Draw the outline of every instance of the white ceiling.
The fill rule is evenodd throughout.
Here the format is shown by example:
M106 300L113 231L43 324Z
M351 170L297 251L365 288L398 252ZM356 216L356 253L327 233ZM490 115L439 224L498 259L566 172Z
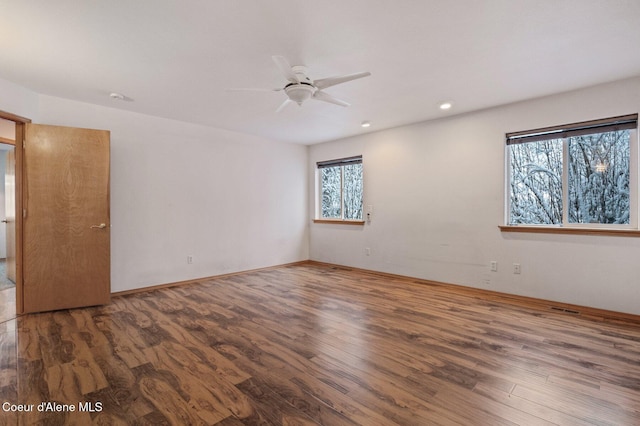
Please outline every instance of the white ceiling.
M0 77L40 93L262 136L274 140L308 144L460 113L640 75L640 0L318 0L172 0L0 0ZM311 79L370 70L373 76L325 89L327 93L353 104L347 108L311 100L301 106L291 105L278 114L274 110L285 100L284 92L229 92L224 89L241 87L278 88L286 83L271 59L272 54L285 56L292 65L307 65ZM131 100L118 102L109 98L109 92L121 92ZM437 104L446 100L454 103L453 109L444 113ZM359 126L364 119L373 124L367 131Z

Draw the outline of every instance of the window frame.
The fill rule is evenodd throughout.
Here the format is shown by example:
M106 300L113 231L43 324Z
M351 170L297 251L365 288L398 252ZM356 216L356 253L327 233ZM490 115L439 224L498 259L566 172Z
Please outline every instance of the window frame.
M362 154L355 156L348 157L331 160L321 161L316 162L316 171L315 175L316 179L316 205L314 223L331 223L361 225L365 223L363 218L357 219L348 219L344 218L345 211L344 206L344 166L358 164L363 164ZM341 206L340 210L341 214L341 218L328 218L322 216L322 186L321 169L340 166L341 170L340 197ZM363 166L362 179L363 192L361 201L362 205L362 216L364 217L364 168Z
M498 226L502 232L564 233L595 234L631 236L640 236L640 231L638 227L640 211L639 202L639 192L640 188L639 177L639 148L638 113L608 118L518 132L507 133L505 139L504 155L505 179L504 225ZM629 141L629 224L577 223L569 223L569 209L567 208L569 199L569 157L568 152L569 138L574 136L601 133L621 130L630 130ZM511 164L510 145L561 138L563 151L562 166L562 198L563 208L561 224L518 224L510 223L511 215Z

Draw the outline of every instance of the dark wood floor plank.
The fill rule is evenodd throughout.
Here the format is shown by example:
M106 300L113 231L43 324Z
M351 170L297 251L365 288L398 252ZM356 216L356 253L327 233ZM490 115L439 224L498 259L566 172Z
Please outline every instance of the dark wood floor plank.
M251 382L258 385L260 389L269 389L281 399L304 415L323 425L342 425L359 424L349 417L344 415L338 411L339 409L317 398L310 397L304 386L299 386L296 382L296 374L305 374L301 372L290 369L276 358L257 347L252 347L252 342L242 342L242 338L230 337L224 343L218 342L217 346L219 350L234 359L234 362L241 366L252 375Z
M592 424L573 416L541 404L517 396L509 392L507 392L482 384L475 387L474 392L478 393L500 404L508 406L520 411L527 413L548 423L559 425L563 425L584 426Z
M322 355L313 359L318 369L329 372L333 376L342 377L351 383L348 387L348 396L363 405L381 414L398 424L424 424L428 422L432 424L439 424L435 420L435 414L426 401L430 400L435 394L429 388L413 383L406 378L398 377L392 377L380 371L374 370L354 368L350 363L344 363L339 359L333 359Z
M15 285L7 288L0 290L0 324L12 320L16 318Z
M46 369L46 380L49 390L49 399L42 402L55 402L67 405L72 406L77 410L78 404L85 401L80 385L77 381L78 376L71 362L51 366ZM72 424L85 425L91 423L90 413L77 411L73 412L50 412L52 418L64 418L64 424Z
M0 325L3 329L0 333L0 389L9 387L15 389L17 385L17 359L16 326L16 320L8 320L8 321Z
M111 315L100 315L95 318L97 328L102 331L114 349L114 353L125 362L129 368L135 368L148 363L148 360L142 351L149 346L146 342L144 336L148 335L143 330L132 323L132 315L122 311Z
M18 400L18 374L17 370L18 364L17 356L16 329L16 320L7 319L4 323L0 324L0 404L7 402L13 402ZM17 424L17 414L10 411L2 411L0 414L0 425L13 425Z
M184 394L188 396L188 403L199 412L201 417L208 418L219 417L218 421L225 418L233 413L240 418L250 417L251 413L251 407L245 395L238 391L232 383L226 382L210 369L199 368L199 364L204 361L193 355L188 348L168 342L164 342L151 348L145 350L149 358L156 369L168 371L184 371L181 375L177 376L178 385ZM201 405L201 401L207 404Z
M637 407L625 407L607 399L607 395L602 395L605 399L590 396L578 391L560 391L552 384L545 385L518 385L511 394L568 414L583 421L595 423L600 422L613 425L631 425L640 424L640 412Z
M260 424L287 425L316 426L320 423L315 422L305 415L304 412L291 405L284 399L263 382L253 379L249 379L238 385L238 389L245 393L251 400L254 410L252 418L243 419L245 424Z
M18 349L17 350L19 358L29 361L41 360L40 337L37 327L34 321L24 321L21 319L16 321L15 332L16 333Z
M137 419L145 416L155 411L153 405L142 396L134 372L116 353L113 347L108 344L91 348L95 361L101 368L109 384L107 388L101 389L85 396L86 401L94 403L100 402L103 406L103 413L112 421L118 419L133 425Z
M161 412L164 417L173 425L196 425L213 424L227 416L221 416L212 418L205 414L204 418L201 416L202 412L199 408L193 406L181 396L170 383L159 378L145 375L138 380L142 395L154 405L157 411ZM206 421L211 419L211 423Z
M227 359L220 354L213 348L207 346L203 346L201 342L187 330L175 323L162 309L167 305L160 301L165 298L159 297L158 300L146 301L141 301L139 308L149 315L153 320L154 325L167 336L173 339L177 343L184 346L192 348L197 348L207 360L215 366L216 373L231 383L239 383L250 377Z
M452 406L456 407L456 413L465 418L468 424L497 425L513 426L520 425L533 425L550 426L552 423L535 416L495 401L479 393L447 385L442 388L435 397L434 403L439 405L444 410L449 410Z

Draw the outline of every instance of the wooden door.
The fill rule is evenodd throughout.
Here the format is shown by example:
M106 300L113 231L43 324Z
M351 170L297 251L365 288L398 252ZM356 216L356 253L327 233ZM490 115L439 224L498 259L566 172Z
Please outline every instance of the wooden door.
M16 193L15 186L15 148L7 151L6 159L5 180L5 197L6 251L6 277L15 283L16 279L16 228L15 213L16 209L15 198Z
M25 124L23 180L23 309L25 313L106 304L110 299L110 229L109 206L109 172L110 136L108 131L29 124Z

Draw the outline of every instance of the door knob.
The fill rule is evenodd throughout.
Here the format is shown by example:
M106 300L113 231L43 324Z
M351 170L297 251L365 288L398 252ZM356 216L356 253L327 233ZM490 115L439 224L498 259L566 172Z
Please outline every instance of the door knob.
M5 219L0 222L4 223L8 223L8 221L9 220Z
M102 229L106 228L106 224L104 223L99 224L101 225L93 225L89 228L93 229L95 228L98 229Z

